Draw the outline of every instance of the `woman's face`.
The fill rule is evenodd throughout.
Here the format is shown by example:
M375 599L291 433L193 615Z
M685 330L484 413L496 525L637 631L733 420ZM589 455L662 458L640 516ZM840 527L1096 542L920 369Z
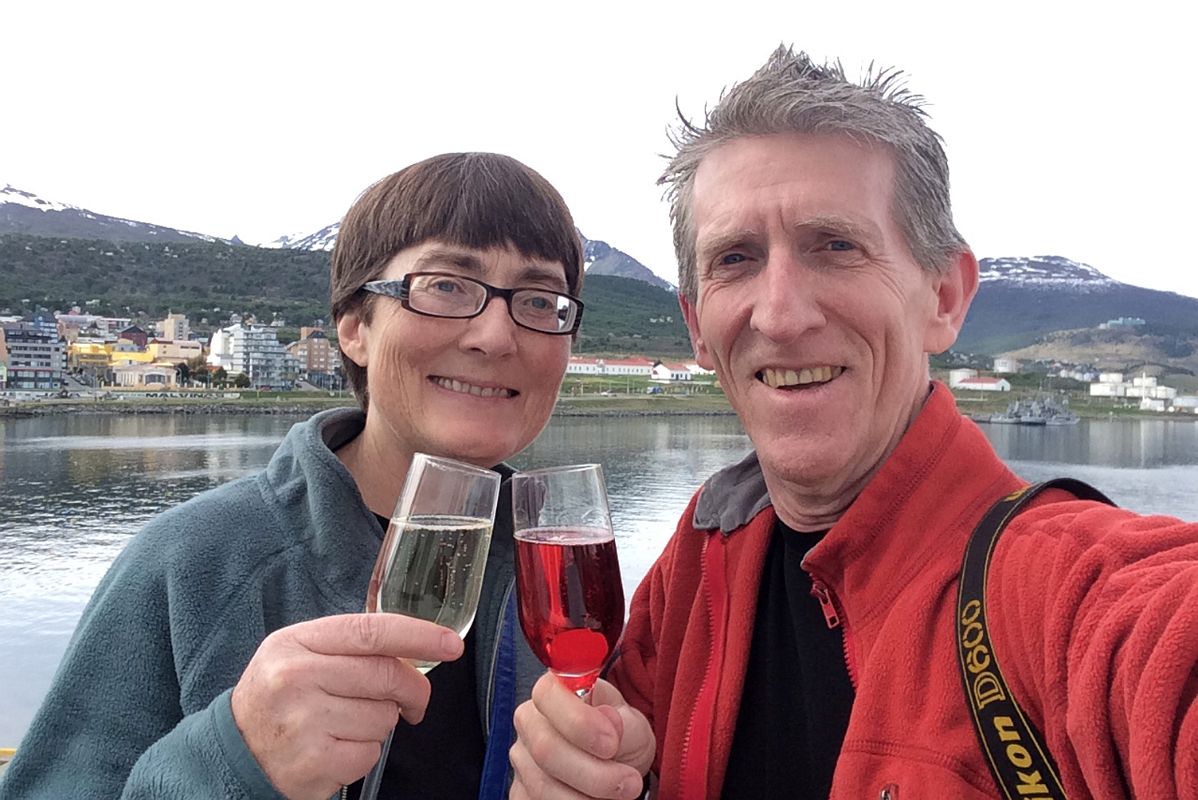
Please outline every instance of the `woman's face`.
M515 325L502 298L492 298L479 316L465 320L422 316L403 308L398 298L374 297L370 322L364 322L355 314L346 314L337 325L344 353L367 370L369 399L366 435L376 437L372 447L396 447L406 458L419 451L454 458L490 467L521 451L536 438L549 419L569 357L571 336L542 334ZM432 240L407 249L393 257L379 278L394 281L413 271L447 272L477 279L500 288L538 288L568 292L563 265L530 258L508 247L479 250Z

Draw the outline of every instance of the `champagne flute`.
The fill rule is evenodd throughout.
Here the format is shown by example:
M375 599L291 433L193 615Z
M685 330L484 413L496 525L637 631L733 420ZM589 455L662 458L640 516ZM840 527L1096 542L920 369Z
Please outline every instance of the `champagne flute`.
M398 613L434 622L465 636L476 614L499 493L500 475L493 471L449 459L415 453L368 585L366 611ZM383 744L380 759L364 781L361 800L375 800L392 739L390 734ZM424 675L440 662L414 661L413 665Z
M519 619L526 638L533 652L575 695L587 699L598 675L615 649L624 625L624 595L601 465L589 464L521 472L512 477L512 490Z

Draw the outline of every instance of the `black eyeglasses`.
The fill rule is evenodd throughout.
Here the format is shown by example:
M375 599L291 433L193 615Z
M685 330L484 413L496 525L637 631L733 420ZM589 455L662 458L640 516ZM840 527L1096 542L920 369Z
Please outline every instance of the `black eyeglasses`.
M581 322L583 304L579 299L563 293L533 288L502 289L475 279L449 273L431 272L412 272L397 280L375 280L362 285L362 290L399 299L405 309L421 315L443 318L472 318L480 315L493 297L503 298L513 321L519 326L533 331L554 335L575 334Z

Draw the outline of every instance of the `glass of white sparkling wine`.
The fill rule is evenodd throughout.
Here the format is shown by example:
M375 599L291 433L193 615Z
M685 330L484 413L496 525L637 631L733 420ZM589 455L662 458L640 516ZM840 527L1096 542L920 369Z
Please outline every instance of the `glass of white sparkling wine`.
M369 583L366 611L397 613L431 621L449 628L465 637L476 613L492 531L501 478L498 473L458 461L417 453L410 467ZM390 735L384 744L379 762L367 777L361 796L363 800L375 800L390 745ZM423 674L434 668L438 662L413 662Z

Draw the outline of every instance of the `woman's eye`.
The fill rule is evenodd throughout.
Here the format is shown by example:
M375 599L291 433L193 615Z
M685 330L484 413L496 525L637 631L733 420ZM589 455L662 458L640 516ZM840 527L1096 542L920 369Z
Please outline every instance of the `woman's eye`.
M449 294L462 291L462 286L460 282L448 279L441 279L431 284L431 290L438 293Z
M554 309L556 305L548 296L542 295L530 295L524 302L525 307L532 311L541 312L549 311Z

